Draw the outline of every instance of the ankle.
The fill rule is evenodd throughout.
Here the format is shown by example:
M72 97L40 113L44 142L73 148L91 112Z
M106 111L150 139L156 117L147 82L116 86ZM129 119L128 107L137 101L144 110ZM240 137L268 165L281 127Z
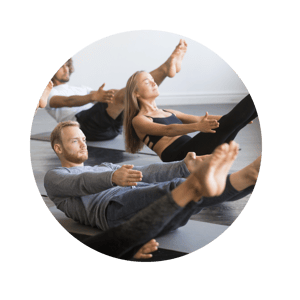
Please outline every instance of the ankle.
M194 201L198 202L203 195L203 191L201 184L200 184L198 179L193 175L195 174L191 174L187 180L186 181L186 182L190 196L193 200Z
M258 177L258 172L254 167L250 166L248 171L245 176L246 176L247 180L248 180L250 185L255 185L256 182Z

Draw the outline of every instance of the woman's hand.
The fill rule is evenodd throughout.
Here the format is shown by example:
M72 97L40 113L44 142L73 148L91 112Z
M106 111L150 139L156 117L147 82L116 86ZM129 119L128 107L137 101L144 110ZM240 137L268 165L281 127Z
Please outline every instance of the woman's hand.
M217 120L213 119L209 119L208 116L208 112L206 112L205 116L198 122L197 126L199 131L207 133L215 133L216 131L212 129L215 129L219 127L219 122Z

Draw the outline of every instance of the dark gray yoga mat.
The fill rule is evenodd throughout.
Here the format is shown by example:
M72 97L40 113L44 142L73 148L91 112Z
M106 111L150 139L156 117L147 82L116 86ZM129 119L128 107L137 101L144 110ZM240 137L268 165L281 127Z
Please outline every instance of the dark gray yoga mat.
M229 226L220 225L208 223L197 221L189 220L189 222L184 226L176 230L156 239L159 244L159 248L164 249L176 251L183 253L190 253L199 249L211 242L223 233ZM55 207L56 206L49 207L49 203L52 204L48 197L43 197L49 209L58 222L69 232L73 234L79 234L87 236L92 236L96 234L102 232L99 229L84 225L78 223L69 218L62 212Z

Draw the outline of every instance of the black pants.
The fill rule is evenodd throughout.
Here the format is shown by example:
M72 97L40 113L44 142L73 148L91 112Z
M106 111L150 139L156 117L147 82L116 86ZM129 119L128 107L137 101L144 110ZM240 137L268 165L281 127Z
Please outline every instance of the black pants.
M224 143L228 143L235 138L239 131L251 121L257 117L257 113L252 99L250 95L247 95L244 99L239 102L233 109L219 120L219 127L215 129L216 133L205 133L201 132L192 138L186 135L182 136L164 150L161 156L162 161L166 162L183 160L188 152L194 152L198 155L202 155L211 154L216 147Z
M106 110L107 106L107 103L98 103L94 105L94 106L87 110L82 111L76 114L76 118L80 125L81 129L85 135L87 140L92 141L97 141L110 140L114 138L118 135L122 133L123 112L115 119L109 116Z
M125 259L131 259L140 248L151 239L156 238L185 225L193 214L199 213L203 208L229 201L235 201L240 199L253 192L254 185L240 191L235 190L231 184L228 174L224 191L220 196L212 197L204 197L198 202L191 201L184 207L178 206L174 201L170 193L165 195L142 210L130 219L124 223L83 241L84 244L97 251L113 257Z

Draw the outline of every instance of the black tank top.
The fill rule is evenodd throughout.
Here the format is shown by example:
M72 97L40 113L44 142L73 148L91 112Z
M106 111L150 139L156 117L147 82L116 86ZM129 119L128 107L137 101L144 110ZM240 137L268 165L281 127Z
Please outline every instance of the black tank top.
M181 120L178 119L174 114L170 112L171 114L171 116L163 118L156 118L148 116L145 117L152 118L153 122L166 125L175 124L182 124ZM151 148L153 151L153 148L155 145L163 136L146 135L143 140L143 142L145 141L147 137L149 137L149 141L148 141L147 145L150 149L150 143L152 142L153 144ZM166 112L168 112L169 111L163 110Z

